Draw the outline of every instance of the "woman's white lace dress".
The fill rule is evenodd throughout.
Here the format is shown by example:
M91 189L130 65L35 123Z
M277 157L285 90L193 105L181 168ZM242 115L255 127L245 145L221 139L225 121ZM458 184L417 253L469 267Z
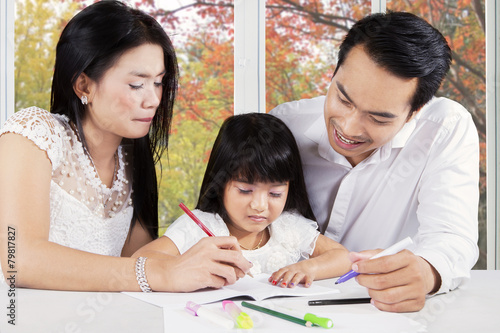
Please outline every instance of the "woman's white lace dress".
M261 273L272 273L283 267L308 258L314 252L315 246L319 233L316 222L308 219L297 213L288 212L284 212L269 226L270 238L265 245L255 250L242 250L242 255L254 265L250 271L254 276ZM168 227L164 235L170 238L174 243L181 254L185 252L195 244L202 238L208 236L185 214L177 219L173 224ZM226 224L218 214L204 212L199 210L194 210L193 213L217 236L229 236L229 231Z
M0 135L7 133L16 133L33 142L37 147L46 152L52 166L52 177L50 187L50 222L49 241L76 249L103 255L120 256L125 241L129 231L133 210L131 199L131 184L128 180L129 169L125 152L120 145L118 149L116 175L111 188L107 188L100 180L91 161L85 152L77 134L71 127L66 116L50 113L40 108L32 107L20 111L11 116L0 131ZM15 226L17 221L9 221L9 225Z

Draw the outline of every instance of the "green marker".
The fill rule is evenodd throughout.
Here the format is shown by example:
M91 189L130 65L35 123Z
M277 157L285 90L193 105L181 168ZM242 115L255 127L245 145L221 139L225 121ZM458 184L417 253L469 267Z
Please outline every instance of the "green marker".
M245 307L264 313L289 321L308 327L312 327L313 324L311 322L282 313L263 307L249 303L248 303L244 301L240 304L244 307Z

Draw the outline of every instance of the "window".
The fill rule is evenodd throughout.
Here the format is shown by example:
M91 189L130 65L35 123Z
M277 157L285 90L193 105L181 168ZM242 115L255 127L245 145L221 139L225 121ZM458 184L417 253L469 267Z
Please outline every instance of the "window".
M266 28L267 40L266 45L267 55L266 62L267 111L282 102L324 94L333 70L335 50L343 36L353 22L367 14L371 5L372 11L399 10L412 12L424 18L444 34L450 44L454 60L447 78L437 94L458 101L469 110L477 127L481 146L480 171L479 240L480 256L475 268L486 269L487 251L486 166L486 73L485 32L486 26L484 1L445 1L439 0L410 2L397 0L379 1L354 1L344 5L342 1L279 1L267 0L267 21ZM493 180L487 183L493 187L490 196L491 211L489 231L498 236L498 229L492 227L498 216L494 192L498 187ZM288 61L293 66L280 72L276 66ZM331 74L322 80L320 75L315 76L316 70ZM499 249L490 245L489 250L494 254ZM275 59L284 53L287 60ZM499 149L490 148L489 152L494 154ZM310 59L313 66L308 67L309 63L306 59ZM490 235L490 244L496 240ZM499 79L490 81L492 86ZM269 88L274 86L280 88L275 90ZM496 145L490 138L491 146ZM311 82L318 85L311 87ZM303 86L303 82L310 83ZM492 109L491 114L496 115Z
M496 1L487 1L485 10L486 18L486 83L487 141L487 233L487 269L500 269L500 209L498 204L500 201L500 131L500 89L499 85L500 79L500 4Z
M182 201L190 207L194 207L211 146L222 120L234 113L254 111L264 112L283 102L324 94L332 74L336 56L336 47L346 31L356 20L372 11L395 10L408 10L425 18L443 32L452 47L455 60L449 75L439 94L461 102L472 113L481 141L481 182L480 237L481 258L476 268L500 268L500 212L498 206L500 189L498 153L500 143L498 86L500 50L498 43L500 32L499 24L500 6L496 1L427 0L410 2L399 0L358 0L352 1L330 0L217 0L156 0L143 2L140 8L153 15L160 21L172 39L177 51L181 73L179 96L177 100L168 157L162 159L162 175L160 187L160 209L161 223L165 227L182 213L177 204ZM16 10L12 1L2 1L0 7L0 126L14 110L35 104L46 107L49 100L51 66L50 53L54 48L61 25L81 7L94 1L16 0ZM28 45L39 35L38 49ZM24 4L33 3L32 9L37 15L28 12ZM26 29L41 29L32 34ZM35 59L36 68L28 59ZM134 7L137 1L128 0ZM14 17L17 10L14 35ZM30 75L23 76L29 69Z
M234 12L232 7L211 8L193 6L193 1L167 1L156 1L155 5L144 9L150 13L164 26L176 49L180 71L179 89L174 111L172 131L169 141L169 152L162 157L161 170L157 168L160 181L159 197L160 236L167 226L183 213L178 204L182 202L191 208L195 207L211 148L223 120L234 113L234 78L233 74L234 62Z
M355 22L370 13L370 2L365 0L347 1L285 1L267 0L266 6L266 112L284 102L325 95L335 68L338 47L346 33Z
M15 12L14 3L11 1L2 1L0 4L0 129L6 120L14 111L14 77L13 73L14 69L14 17L13 13Z

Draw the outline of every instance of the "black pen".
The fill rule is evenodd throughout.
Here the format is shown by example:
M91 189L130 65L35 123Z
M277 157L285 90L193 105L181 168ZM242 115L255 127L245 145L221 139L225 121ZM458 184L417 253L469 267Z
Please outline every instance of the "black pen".
M351 298L347 299L332 299L318 300L314 300L308 301L308 305L312 306L319 305L336 305L349 304L353 304L370 303L371 299L372 298Z

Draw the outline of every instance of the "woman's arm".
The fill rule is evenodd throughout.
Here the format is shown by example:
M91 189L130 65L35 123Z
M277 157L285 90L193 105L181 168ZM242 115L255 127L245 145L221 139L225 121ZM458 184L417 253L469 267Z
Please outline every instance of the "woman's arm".
M63 290L113 291L140 291L135 274L135 258L124 258L99 255L73 249L49 241L50 211L50 184L52 169L47 154L21 135L7 133L0 137L0 244L7 244L8 228L16 229L16 286L21 287ZM196 274L184 276L182 280L171 278L182 274L192 266L199 271L204 268L199 261L210 257L215 264L209 268L225 283L233 283L237 277L233 266L245 271L249 269L250 263L246 262L239 252L224 250L222 254L220 247L234 247L236 244L226 241L206 242L203 255L190 254L178 257L166 257L162 259L149 258L146 263L146 275L152 288L156 290L169 291L180 290L187 291L212 286L205 280L199 280ZM129 245L124 248L124 253L130 252L147 239L140 234L145 231L134 228L131 232ZM0 258L4 275L9 270L7 266L8 254L7 245L0 247Z
M269 281L282 287L293 287L302 282L307 287L311 285L312 281L335 277L343 274L350 270L352 264L348 257L348 251L340 244L332 240L325 236L320 234L318 237L314 251L310 258L282 268L271 275Z
M251 267L251 264L242 255L236 238L231 236L215 237L204 237L188 250L181 255L176 245L170 238L163 236L146 245L134 253L133 257L138 257L143 256L160 260L169 260L169 267L175 274L169 275L168 280L173 286L171 291L186 291L195 290L201 288L200 286L219 288L225 285L233 284L238 278L242 278ZM153 285L158 285L161 278L162 272L154 271L149 275Z
M152 237L149 234L139 222L138 220L134 226L134 227L130 229L129 233L125 242L121 255L123 257L130 257L139 249L149 243L153 241Z
M50 185L52 170L47 154L34 145L31 141L17 134L8 133L0 136L0 237L2 244L7 244L7 231L10 226L16 233L16 254L15 263L17 272L16 281L17 286L45 289L74 290L139 290L134 269L135 260L131 258L116 258L87 253L59 245L48 241L50 221ZM4 275L7 270L7 246L1 246L0 251L0 258ZM116 277L114 282L111 277Z

